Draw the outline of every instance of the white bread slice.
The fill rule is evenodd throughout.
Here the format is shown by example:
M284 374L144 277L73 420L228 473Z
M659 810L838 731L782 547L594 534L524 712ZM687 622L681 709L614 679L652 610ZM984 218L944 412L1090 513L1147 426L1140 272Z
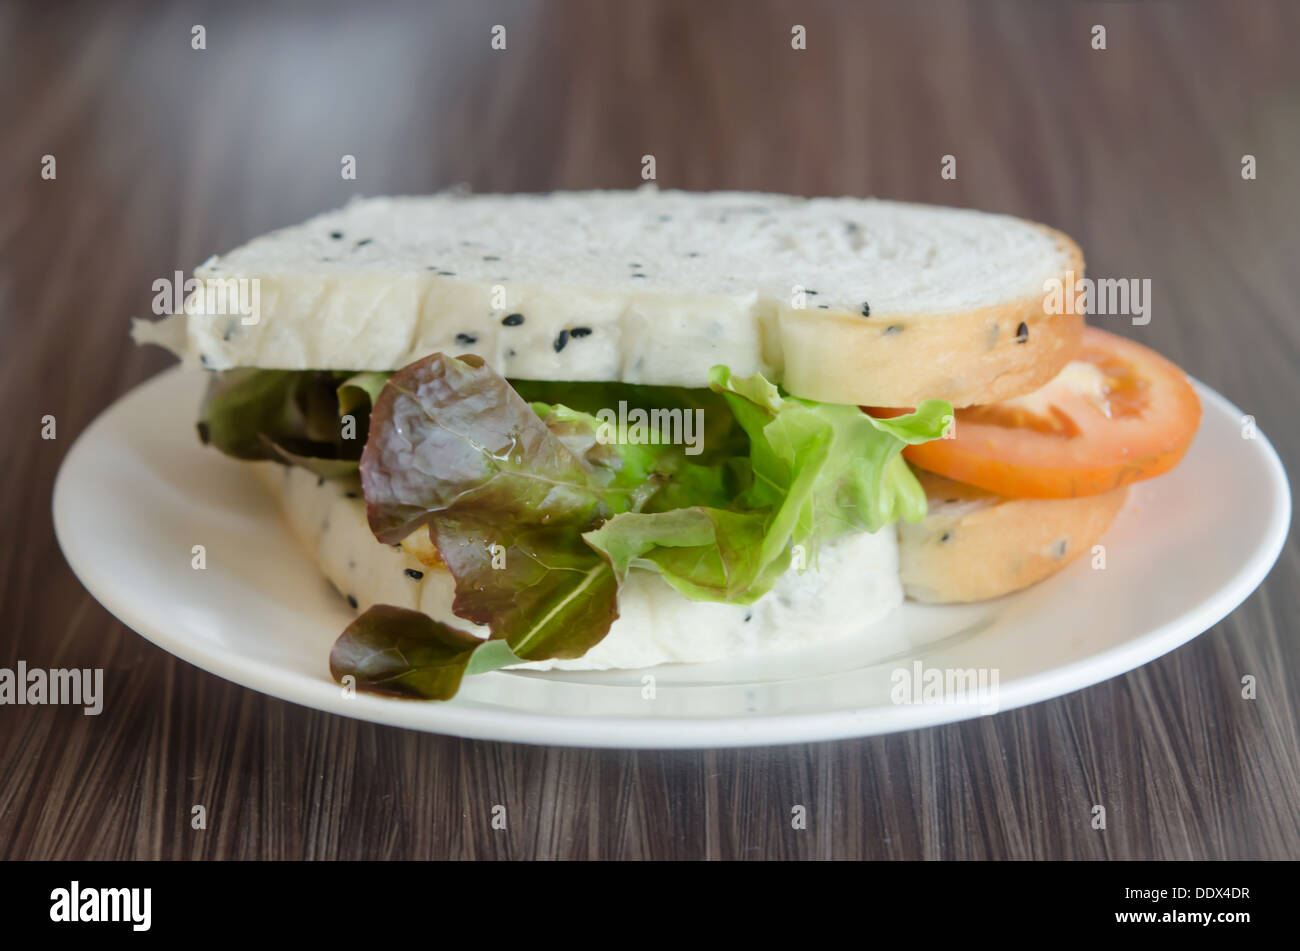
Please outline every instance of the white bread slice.
M646 189L523 195L443 194L365 199L255 240L197 268L194 275L214 289L228 279L258 279L259 306L256 324L240 316L175 316L159 324L137 323L137 340L168 344L187 360L212 368L394 370L431 352L477 353L505 377L706 386L709 366L724 362L740 375L761 372L796 395L832 402L908 407L929 396L960 406L999 400L1033 390L1053 377L1077 349L1083 318L1044 314L1044 282L1084 272L1080 249L1061 233L1008 216L871 199L813 198L738 192L694 193Z
M815 570L787 573L767 595L750 606L688 601L654 573L633 569L619 598L620 615L603 641L579 659L524 664L525 669L599 670L709 661L790 651L858 634L901 604L902 590L898 580L896 539L891 528L873 534L855 533L823 549ZM250 463L279 504L292 529L330 582L361 611L378 602L419 610L432 617L486 638L488 631L453 615L454 583L449 573L429 566L404 548L385 545L373 538L366 520L364 499L348 497L339 482L322 481L304 469L267 462Z
M1061 499L1007 498L918 469L913 469L927 493L928 515L918 524L899 523L900 574L907 596L917 601L937 603L977 601L995 597L1029 586L1059 571L1092 548L1108 528L1127 498L1127 486L1096 496Z

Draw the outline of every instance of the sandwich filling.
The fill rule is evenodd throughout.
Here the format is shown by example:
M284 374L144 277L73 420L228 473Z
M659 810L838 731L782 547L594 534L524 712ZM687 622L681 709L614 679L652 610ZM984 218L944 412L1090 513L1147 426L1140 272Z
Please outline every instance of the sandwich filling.
M940 438L953 415L950 404L933 399L890 419L873 418L856 407L789 397L760 375L736 377L723 365L712 369L709 389L504 380L477 357L434 354L391 374L246 369L215 374L202 410L199 435L228 455L298 466L364 497L369 527L377 541L420 550L446 567L456 585L452 609L471 631L398 605L371 605L341 635L330 657L335 678L352 675L359 690L440 700L454 695L464 674L519 664L581 658L604 640L640 574L648 573L682 599L742 606L758 603L787 573L814 567L826 546L926 515L925 493L901 455L903 448Z
M898 541L891 530L853 532L827 543L819 552L817 566L801 572L794 567L778 579L771 590L751 604L686 600L653 571L631 569L618 595L618 614L606 636L581 657L524 662L509 669L590 671L640 669L666 664L695 664L742 659L805 650L871 630L904 600ZM278 503L285 520L323 575L359 614L381 604L415 611L484 639L491 631L457 616L454 611L455 583L425 531L414 532L399 548L377 543L369 527L364 499L340 480L323 480L301 467L262 462L247 464Z

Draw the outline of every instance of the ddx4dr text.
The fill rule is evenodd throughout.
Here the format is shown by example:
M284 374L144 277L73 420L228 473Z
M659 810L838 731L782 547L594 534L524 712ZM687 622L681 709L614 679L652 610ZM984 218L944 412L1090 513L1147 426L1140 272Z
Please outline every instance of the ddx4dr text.
M1166 899L1245 899L1249 898L1249 888L1231 887L1220 888L1210 887L1198 887L1191 889L1184 887L1174 887L1167 889L1148 889L1126 888L1124 898L1129 899L1140 899L1156 902Z

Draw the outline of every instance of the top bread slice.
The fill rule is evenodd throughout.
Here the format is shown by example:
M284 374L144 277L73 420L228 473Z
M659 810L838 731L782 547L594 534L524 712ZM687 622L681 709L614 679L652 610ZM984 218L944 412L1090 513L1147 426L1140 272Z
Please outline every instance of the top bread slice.
M432 352L476 353L507 378L705 386L710 366L723 362L738 374L761 372L794 395L831 402L909 407L930 396L961 406L996 401L1036 389L1057 373L1078 349L1082 317L1049 315L1044 308L1046 282L1084 273L1081 252L1069 238L1046 227L1003 215L869 199L800 197L751 193L661 191L651 186L632 191L561 192L548 195L476 195L459 192L359 200L206 261L194 274L211 289L233 279L257 279L256 314L176 315L158 324L137 324L137 340L168 344L186 360L210 368L393 370Z

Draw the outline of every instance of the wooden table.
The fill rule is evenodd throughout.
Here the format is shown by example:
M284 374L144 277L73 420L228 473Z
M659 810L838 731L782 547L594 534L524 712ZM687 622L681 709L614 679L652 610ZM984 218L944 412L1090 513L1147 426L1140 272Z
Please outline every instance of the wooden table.
M111 401L170 362L127 341L127 317L149 314L153 280L359 194L424 192L463 182L480 191L636 186L643 154L655 155L660 186L883 196L996 210L1048 222L1076 237L1095 275L1151 278L1153 321L1124 331L1157 348L1257 418L1293 473L1300 472L1300 330L1295 303L1300 215L1300 10L1293 4L964 4L643 3L289 4L9 4L0 9L0 164L0 391L6 451L0 507L0 666L105 667L107 707L99 718L69 708L0 707L0 856L7 858L704 857L982 858L1293 857L1300 853L1300 561L1293 541L1262 588L1211 633L1129 675L1047 703L953 726L856 741L735 751L633 753L526 747L421 735L314 712L232 685L173 658L115 621L79 586L56 547L48 507L54 475L71 442ZM512 828L492 832L490 808L508 804ZM808 806L809 829L790 829L790 804ZM208 829L190 829L191 805L206 804ZM1258 677L1258 699L1240 699L1242 675ZM1107 830L1090 828L1092 805L1107 805ZM342 155L356 156L357 181L340 178ZM1258 179L1242 180L1242 155L1256 155ZM38 438L44 415L57 417L57 439ZM492 25L506 26L506 50L490 49ZM806 26L807 50L791 49L792 25ZM957 157L957 180L940 178L943 155ZM1093 24L1106 26L1107 49L1093 50ZM56 156L56 179L40 177L45 154ZM206 50L191 48L194 24L205 26Z

